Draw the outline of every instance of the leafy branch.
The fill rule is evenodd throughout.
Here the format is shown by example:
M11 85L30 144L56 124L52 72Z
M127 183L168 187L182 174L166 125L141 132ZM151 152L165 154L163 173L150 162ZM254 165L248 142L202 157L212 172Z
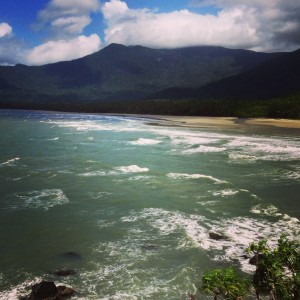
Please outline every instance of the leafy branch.
M246 251L254 256L254 260L256 264L256 269L252 277L252 282L240 276L232 267L225 269L221 269L213 270L204 274L200 291L205 294L214 296L214 300L222 299L227 300L241 300L245 298L255 291L255 296L257 300L262 299L261 296L267 296L271 300L299 300L300 294L300 243L297 241L289 240L286 235L281 235L274 250L268 244L266 240L262 240L257 243L251 243Z

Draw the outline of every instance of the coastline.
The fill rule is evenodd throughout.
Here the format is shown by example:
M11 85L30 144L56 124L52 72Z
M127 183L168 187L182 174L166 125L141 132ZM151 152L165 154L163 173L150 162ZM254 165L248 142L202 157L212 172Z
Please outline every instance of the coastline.
M284 119L262 118L248 118L226 117L217 117L195 116L181 116L163 115L141 114L119 113L100 113L78 112L57 111L37 110L24 110L25 111L32 111L44 113L51 113L72 114L77 113L101 115L111 116L128 117L139 118L148 120L147 124L162 126L171 126L193 128L215 128L231 129L252 128L258 128L256 127L265 128L291 129L295 130L300 129L300 120L292 119ZM3 110L15 110L13 109L0 109ZM23 109L19 109L22 111Z
M225 117L209 117L187 116L156 115L138 114L107 114L110 115L140 118L147 119L149 120L148 124L162 126L172 126L192 128L219 128L221 127L225 129L238 129L242 127L246 128L265 127L269 127L292 129L300 129L300 120L282 119L260 118L247 118Z

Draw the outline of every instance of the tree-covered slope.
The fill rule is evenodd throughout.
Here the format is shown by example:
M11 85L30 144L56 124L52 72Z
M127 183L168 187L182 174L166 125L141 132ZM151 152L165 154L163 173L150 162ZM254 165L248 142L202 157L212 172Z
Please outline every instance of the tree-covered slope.
M272 54L260 53L244 50L235 50L218 47L196 47L176 49L152 49L139 46L126 47L118 44L112 44L98 52L80 59L41 66L29 66L21 65L0 67L0 76L2 84L0 84L0 94L1 98L9 97L19 101L20 93L26 95L24 99L48 98L55 99L68 99L73 97L81 101L93 101L133 99L142 99L161 90L176 87L183 87L188 89L201 87L207 84L249 69L282 54L278 53ZM7 86L12 87L8 92ZM15 94L12 88L15 87Z
M211 83L201 88L197 92L197 97L200 98L228 99L247 100L255 100L275 98L293 95L300 92L300 50L274 58L238 75L232 76L213 83Z

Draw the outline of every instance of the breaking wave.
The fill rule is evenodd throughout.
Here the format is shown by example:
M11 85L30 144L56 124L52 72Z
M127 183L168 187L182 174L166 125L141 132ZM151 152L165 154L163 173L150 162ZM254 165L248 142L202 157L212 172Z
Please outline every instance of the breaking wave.
M19 157L15 157L17 158L10 159L2 163L0 163L0 167L5 166L15 166L15 162L16 162L21 159Z
M19 198L24 202L19 206L26 208L41 208L45 210L46 211L55 206L60 205L66 204L70 201L69 200L65 195L61 189L46 189L38 191L33 191L26 193L22 193L15 195Z
M251 217L221 218L212 220L200 215L188 214L176 211L169 211L157 208L151 208L138 212L132 211L130 216L122 218L122 222L128 222L136 224L139 222L144 221L154 228L159 231L160 235L167 236L176 233L184 232L177 244L177 249L188 247L199 247L210 252L208 253L213 260L224 261L238 261L244 271L253 271L253 266L242 256L245 255L245 250L251 242L263 239L267 239L269 243L275 245L280 234L284 232L294 239L298 239L300 231L300 223L298 219L289 217L288 215L280 214L276 214L277 221L273 222L266 219L256 218ZM216 232L221 234L225 237L220 240L212 240L209 235L210 232ZM256 213L257 208L252 211Z
M136 165L131 165L127 166L123 166L117 167L114 169L123 173L137 173L148 172L149 170L148 168L144 167L140 167Z
M140 138L138 140L131 142L130 143L130 144L135 145L154 145L159 144L163 141L156 140L154 139L150 139Z
M227 181L224 181L209 175L198 174L194 174L176 173L169 173L166 175L170 178L175 179L180 179L178 180L185 179L208 179L214 182L219 184L223 183L227 183Z

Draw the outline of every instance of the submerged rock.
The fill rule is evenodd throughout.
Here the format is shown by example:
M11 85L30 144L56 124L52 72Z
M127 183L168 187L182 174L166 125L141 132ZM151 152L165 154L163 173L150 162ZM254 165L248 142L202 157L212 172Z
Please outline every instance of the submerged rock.
M147 250L155 250L159 248L155 245L153 244L152 244L145 244L141 246L142 249Z
M77 274L78 273L74 270L70 269L66 269L62 270L59 270L54 272L53 274L59 276L68 276Z
M62 257L69 259L78 260L82 259L81 255L75 252L71 251L70 252L66 252L62 254Z
M18 299L23 300L62 300L73 295L74 295L75 291L72 288L64 286L56 286L54 282L42 281L41 282L36 284L32 286L31 287L32 290L30 294L24 297L21 297Z
M226 239L225 236L221 235L218 233L213 232L209 232L209 238L215 240L219 240Z

